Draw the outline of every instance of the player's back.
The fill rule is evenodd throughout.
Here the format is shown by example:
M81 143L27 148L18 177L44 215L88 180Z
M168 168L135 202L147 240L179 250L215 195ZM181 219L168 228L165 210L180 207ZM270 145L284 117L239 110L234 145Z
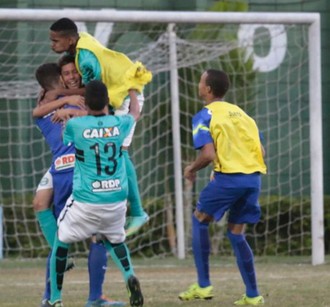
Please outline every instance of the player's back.
M124 116L111 116L113 115L93 116L89 115L84 117L74 118L68 121L66 127L64 134L64 143L74 143L76 151L76 162L74 174L73 191L73 195L76 200L83 202L97 204L104 204L122 201L127 198L128 191L125 164L121 154L121 147L124 139L128 134L134 122L134 118L130 115Z
M56 123L52 122L52 116L56 113L53 111L48 114L42 117L36 118L35 121L36 126L38 127L45 139L46 143L47 143L52 154L52 165L51 167L52 171L60 171L65 169L72 168L74 163L74 146L65 146L62 141L63 123ZM71 106L65 106L71 108L76 108Z

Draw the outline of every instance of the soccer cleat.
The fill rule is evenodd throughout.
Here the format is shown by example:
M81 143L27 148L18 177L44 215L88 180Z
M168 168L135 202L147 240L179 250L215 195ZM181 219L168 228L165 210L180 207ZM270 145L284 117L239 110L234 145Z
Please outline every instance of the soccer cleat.
M57 301L52 304L51 305L50 301L46 300L46 305L43 306L48 307L64 307L63 303L61 302L63 301Z
M142 216L128 216L126 219L125 228L126 232L126 236L129 236L134 234L145 224L149 221L149 217L147 213L145 211Z
M117 307L122 307L126 305L124 302L118 301L114 301L109 299L104 296L102 296L98 299L93 301L89 300L86 302L85 307L104 307L108 306Z
M240 306L245 305L250 305L254 306L263 305L264 303L264 298L261 296L259 296L251 298L248 297L244 294L241 299L238 300L234 302L234 305Z
M49 306L48 303L48 299L43 299L41 302L40 307L45 307Z
M214 295L213 292L213 286L210 286L202 288L196 283L195 283L189 287L188 290L179 294L179 299L184 301L199 300L197 299L204 300L208 300L212 299Z
M141 291L140 284L138 280L135 276L130 276L127 282L127 288L130 301L130 305L136 307L142 307L144 302L144 299Z

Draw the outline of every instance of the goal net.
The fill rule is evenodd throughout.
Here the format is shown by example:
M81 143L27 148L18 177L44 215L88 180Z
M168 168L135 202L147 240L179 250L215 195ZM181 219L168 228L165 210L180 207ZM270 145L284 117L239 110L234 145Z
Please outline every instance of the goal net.
M132 60L141 60L153 73L153 81L145 89L145 104L130 151L136 167L143 204L152 219L139 233L126 239L133 254L143 257L163 257L175 255L182 258L191 252L191 214L200 191L209 179L210 168L200 172L196 183L192 185L182 179L182 169L197 156L192 147L191 117L202 107L198 94L198 84L201 73L208 68L222 69L230 75L231 87L226 100L237 104L255 119L264 137L268 174L264 176L261 199L262 215L261 223L247 228L247 238L257 255L313 255L313 263L322 263L324 254L322 236L323 227L321 115L319 43L319 14L283 14L187 13L153 12L146 15L142 12L39 10L0 10L0 201L3 211L3 256L38 257L47 255L48 247L41 233L33 211L32 200L35 189L50 164L50 154L44 140L35 127L32 115L39 89L34 77L34 71L41 63L57 61L59 56L51 51L48 31L50 24L59 18L68 16L76 21L81 31L87 31L109 48L126 53ZM231 250L225 235L227 224L223 221L211 226L212 253L230 256ZM88 245L84 242L73 246L73 253L85 256Z

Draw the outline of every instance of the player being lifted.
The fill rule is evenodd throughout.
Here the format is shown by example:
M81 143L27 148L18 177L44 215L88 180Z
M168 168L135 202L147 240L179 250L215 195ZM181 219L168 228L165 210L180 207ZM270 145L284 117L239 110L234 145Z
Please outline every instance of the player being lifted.
M142 91L144 86L151 81L152 75L140 62L133 63L126 55L109 49L100 44L96 39L87 33L83 32L78 33L77 25L69 18L61 18L52 24L50 28L50 36L52 50L57 53L61 53L66 52L75 56L76 67L81 75L83 84L87 84L92 80L100 80L106 85L110 99L110 103L114 110L116 115L127 114L130 101L128 94L128 90L133 89L137 90L141 113L144 100ZM149 220L147 213L143 210L140 196L135 168L129 156L128 149L131 143L135 127L135 123L130 133L123 143L122 153L125 160L129 189L128 200L130 205L129 216L127 217L126 234L130 235L134 233Z
M87 84L86 88L85 101L89 115L70 119L66 124L63 136L63 142L68 145L74 144L76 151L76 160L74 170L73 191L72 198L69 199L58 220L58 236L56 236L51 259L51 298L48 306L62 307L62 288L65 266L69 244L87 239L94 233L99 233L104 236L106 248L121 271L127 286L131 306L143 306L143 298L138 280L135 275L131 262L129 250L124 242L125 238L125 221L128 190L127 175L125 168L125 162L121 152L122 143L129 133L135 121L139 116L139 106L135 95L131 95L130 114L121 116L108 115L108 105L109 101L107 89L101 81L94 80Z

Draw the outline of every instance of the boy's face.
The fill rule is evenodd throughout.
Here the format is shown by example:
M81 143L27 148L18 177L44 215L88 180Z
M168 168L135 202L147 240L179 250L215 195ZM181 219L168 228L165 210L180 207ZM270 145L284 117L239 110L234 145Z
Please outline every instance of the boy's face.
M80 88L81 84L81 78L76 68L74 63L69 63L61 67L61 75L64 82L67 88L72 89Z
M64 36L59 32L50 31L51 49L56 53L60 53L67 52L71 51L71 50L74 45L73 38Z

